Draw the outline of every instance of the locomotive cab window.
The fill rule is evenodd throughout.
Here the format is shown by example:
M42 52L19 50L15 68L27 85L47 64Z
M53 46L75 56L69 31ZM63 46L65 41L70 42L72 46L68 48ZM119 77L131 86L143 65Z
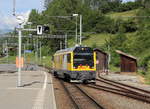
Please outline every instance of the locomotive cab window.
M94 62L93 59L94 61L93 54L94 53L76 53L74 56L74 66L76 67L81 65L85 66L84 65L92 67L94 66Z

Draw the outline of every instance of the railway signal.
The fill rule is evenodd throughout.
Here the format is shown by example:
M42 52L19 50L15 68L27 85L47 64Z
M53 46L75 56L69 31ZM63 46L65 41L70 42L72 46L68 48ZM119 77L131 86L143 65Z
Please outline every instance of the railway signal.
M37 28L37 35L42 35L43 31L43 27L40 25L38 25Z
M43 32L45 33L49 33L50 31L50 30L49 26L43 26Z
M49 26L45 26L39 25L37 27L37 35L42 35L44 33L49 33L50 29Z

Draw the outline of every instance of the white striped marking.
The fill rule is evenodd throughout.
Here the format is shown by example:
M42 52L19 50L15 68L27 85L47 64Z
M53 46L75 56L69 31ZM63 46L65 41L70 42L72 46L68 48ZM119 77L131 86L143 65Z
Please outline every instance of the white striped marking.
M47 84L47 74L48 73L44 72L45 78L43 88L43 90L46 90Z
M47 85L47 74L48 73L44 72L45 77L43 86L41 90L39 91L34 104L32 108L33 109L43 109L44 107L43 108L44 101L45 96L44 98L45 94L45 93Z
M53 101L52 100L53 108L53 109L57 109L55 97L54 93L54 89L53 85L52 76L50 77L50 81L52 84L51 85L51 89Z
M22 87L24 88L13 87L15 88L11 87L13 88L5 88L8 90L39 90L41 88L26 88Z
M32 108L33 109L43 109L44 99L45 92L42 91L44 90L41 90L39 91L34 104Z

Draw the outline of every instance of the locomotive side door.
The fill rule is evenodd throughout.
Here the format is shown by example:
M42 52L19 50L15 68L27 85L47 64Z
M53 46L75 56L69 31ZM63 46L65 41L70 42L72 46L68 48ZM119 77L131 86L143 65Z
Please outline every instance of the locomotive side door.
M63 57L63 70L67 70L67 56L66 53Z

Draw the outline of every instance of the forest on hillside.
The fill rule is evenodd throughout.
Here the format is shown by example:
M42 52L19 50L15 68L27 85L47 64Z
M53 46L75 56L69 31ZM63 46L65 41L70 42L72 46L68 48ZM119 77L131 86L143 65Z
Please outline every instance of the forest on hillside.
M41 25L45 25L49 26L50 30L47 34L58 34L62 35L66 34L70 35L75 34L75 18L73 17L65 18L67 17L51 17L54 16L71 16L75 13L80 14L83 16L83 34L86 38L84 39L88 40L87 37L89 35L92 33L96 34L100 34L105 33L111 34L114 36L110 36L106 42L106 43L101 46L97 46L96 44L93 44L92 48L96 47L106 51L107 52L111 52L112 56L111 63L112 64L117 67L119 64L118 60L118 56L116 55L115 50L121 50L127 53L131 54L135 56L140 60L138 60L139 64L139 67L144 75L150 75L150 17L149 19L150 13L150 0L136 0L133 2L122 2L122 0L46 0L45 3L45 10L41 13L40 14L37 10L33 9L30 14L29 21L33 23L32 27L35 27L40 24ZM50 40L44 40L44 44L45 43L50 47L49 52L54 52L59 49L59 43L61 39L60 40L52 39ZM109 16L110 13L114 13L127 12L132 10L137 10L134 16L128 16L127 18L121 17L117 17L113 18ZM69 37L70 41L74 37ZM108 49L108 45L109 47L111 49ZM78 28L79 30L79 26L78 24ZM78 21L79 23L79 18Z

